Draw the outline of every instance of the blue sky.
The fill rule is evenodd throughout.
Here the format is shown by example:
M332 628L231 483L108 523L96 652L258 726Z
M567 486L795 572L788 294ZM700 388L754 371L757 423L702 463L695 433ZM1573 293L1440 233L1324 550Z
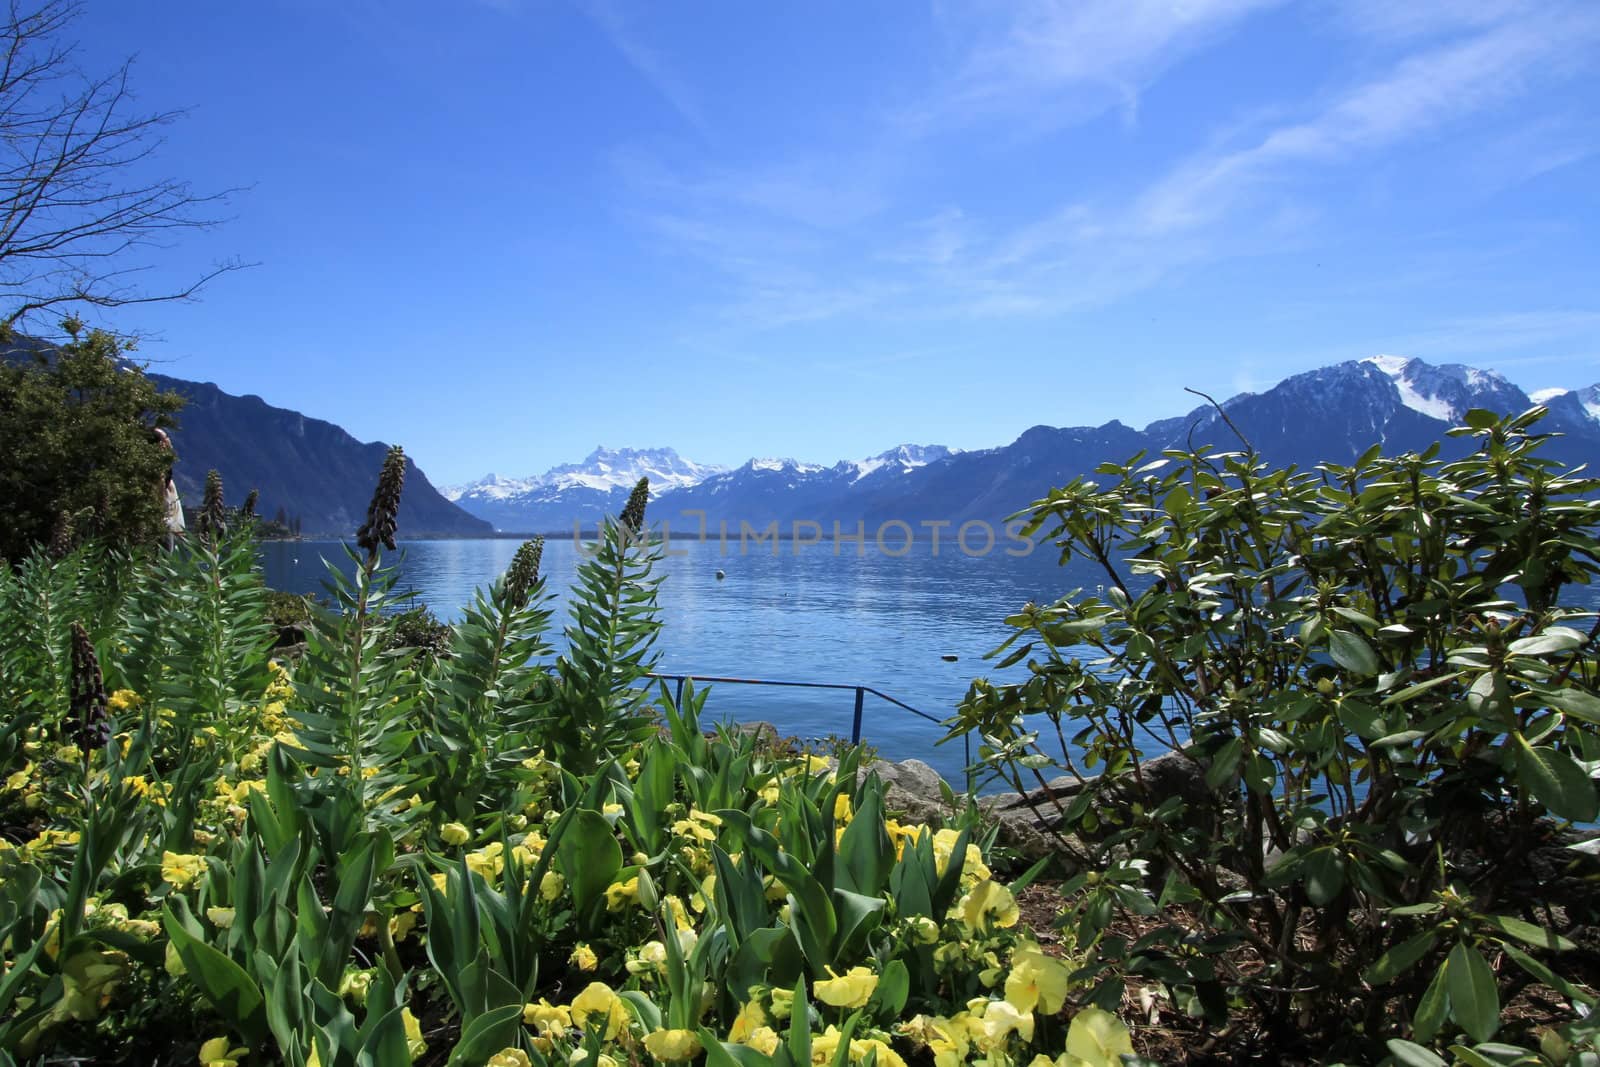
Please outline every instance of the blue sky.
M1005 443L1032 424L1145 423L1192 407L1183 385L1228 395L1325 363L1386 352L1497 368L1526 389L1600 381L1600 3L1199 0L871 0L783 5L735 0L262 0L92 4L76 28L87 68L137 54L134 85L147 108L187 107L156 162L202 190L239 186L227 224L161 252L146 280L155 287L232 256L258 265L215 281L199 302L114 312L102 324L157 335L142 351L162 369L338 422L360 438L401 442L437 483L533 473L605 445L672 445L696 460L733 464L758 454L832 462L915 440L971 448Z

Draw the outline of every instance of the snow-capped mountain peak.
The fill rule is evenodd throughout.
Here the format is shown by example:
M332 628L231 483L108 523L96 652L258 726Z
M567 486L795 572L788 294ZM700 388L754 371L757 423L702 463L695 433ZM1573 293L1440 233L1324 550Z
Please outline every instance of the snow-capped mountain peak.
M1420 360L1392 355L1378 355L1363 361L1372 364L1393 382L1403 405L1425 416L1447 422L1457 421L1469 409L1480 406L1505 411L1515 404L1518 390L1497 373L1457 364L1432 365Z
M528 478L520 479L503 477L491 472L479 480L459 486L442 487L440 491L445 498L453 502L469 494L485 499L497 500L519 495L537 486L538 478Z
M814 473L823 469L822 465L799 462L792 458L759 457L750 459L745 465L745 469L752 471L771 471L780 472L784 471L805 474Z
M642 477L649 478L652 490L657 492L695 484L726 469L720 466L701 464L682 458L672 448L614 449L599 446L582 463L561 465L546 472L541 479L542 487L562 489L580 487L604 490L630 488Z
M609 448L599 445L580 463L557 465L541 475L510 479L492 473L477 481L443 490L448 499L455 501L463 498L496 501L508 500L541 490L548 491L582 488L607 492L621 488L630 488L642 477L649 478L653 492L693 485L727 468L686 460L670 448Z
M959 454L960 450L938 445L903 444L877 455L848 464L855 469L855 478L859 479L880 469L887 468L900 472L908 471Z
M1571 412L1574 406L1585 417L1600 424L1600 382L1585 388L1575 389L1556 387L1538 390L1529 394L1531 400L1538 404L1548 406L1554 410L1558 407L1562 407Z

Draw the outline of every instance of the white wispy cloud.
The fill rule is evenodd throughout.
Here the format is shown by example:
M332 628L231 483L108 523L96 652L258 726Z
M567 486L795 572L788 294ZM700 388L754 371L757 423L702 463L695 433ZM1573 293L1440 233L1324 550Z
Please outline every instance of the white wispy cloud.
M616 0L574 0L578 9L594 22L621 56L681 118L699 133L704 134L711 129L701 107L697 95L663 54L650 44Z
M1404 59L1390 73L1352 88L1314 117L1274 129L1248 148L1202 155L1188 161L1143 193L1135 207L1137 224L1157 234L1200 226L1234 211L1264 184L1286 176L1302 165L1338 165L1473 115L1526 91L1535 68L1572 61L1600 41L1600 8L1566 10L1562 17L1514 22Z
M1040 125L1062 125L1091 118L1113 107L1134 115L1141 93L1170 66L1202 49L1249 16L1282 0L1021 0L997 9L1010 15L995 27L995 5L979 2L941 6L942 18L957 25L951 34L978 38L949 87L936 97L930 119L968 120L986 113L1028 111Z
M1377 4L1344 15L1351 30L1374 44L1334 83L1309 86L1309 98L1276 103L1271 111L1216 116L1217 126L1194 133L1200 145L1158 174L1118 194L1065 195L1028 217L958 202L919 204L916 167L903 163L921 151L938 158L923 126L909 139L898 128L883 131L880 147L744 166L692 166L678 170L636 159L622 171L655 238L680 242L723 276L723 317L757 328L848 316L1049 316L1109 303L1157 284L1172 273L1228 257L1290 250L1314 241L1324 212L1336 215L1342 205L1327 198L1328 183L1381 166L1393 150L1435 143L1472 124L1473 138L1453 141L1469 160L1526 141L1517 165L1486 167L1480 185L1519 181L1597 150L1597 127L1586 118L1525 112L1551 86L1600 62L1600 3L1520 3L1443 1L1427 15L1385 17ZM1215 0L1070 3L1030 0L977 41L932 98L947 111L928 114L1007 128L1010 110L1030 103L1039 111L1089 88L1083 108L1116 106L1107 100L1134 98L1164 72L1267 5L1267 0ZM951 23L972 17L968 3L940 9Z

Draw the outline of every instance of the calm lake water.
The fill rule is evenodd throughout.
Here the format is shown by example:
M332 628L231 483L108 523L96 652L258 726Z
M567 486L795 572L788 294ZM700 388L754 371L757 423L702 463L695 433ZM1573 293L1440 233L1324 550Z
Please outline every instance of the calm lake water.
M916 542L904 556L884 555L869 542L859 557L854 546L781 545L775 557L769 543L740 554L736 543L672 542L673 555L662 563L660 672L867 685L941 720L952 714L973 677L992 674L983 656L1007 636L1003 619L1030 600L1050 600L1080 585L1092 589L1098 580L1089 569L1063 571L1049 547L1023 557L1007 556L1004 538L986 556L967 555L949 543ZM398 590L412 589L440 618L455 619L474 591L504 571L519 544L509 540L406 541ZM714 685L706 707L709 718L772 722L781 732L806 737L849 736L854 705L853 692ZM961 783L964 758L960 741L936 747L942 728L868 694L864 708L863 738L888 759L920 758L954 782ZM273 588L318 593L327 576L323 558L349 566L337 542L269 542L262 547L267 581ZM558 599L555 632L565 621L565 596L581 557L572 540L550 540L545 547L542 570Z
M676 541L661 567L659 673L866 685L940 720L951 715L974 677L1019 678L1025 666L997 674L983 657L1008 635L1003 620L1030 600L1046 603L1076 588L1092 591L1102 579L1095 568L1077 561L1063 569L1049 546L1022 557L1006 555L1004 539L988 555L968 555L948 543L915 542L904 556L886 555L869 542L859 557L851 544L836 555L830 545L765 545L740 553L736 543ZM456 619L474 591L503 572L519 545L516 540L406 541L398 589L414 591L441 619ZM770 721L784 734L806 738L849 737L854 706L854 692L716 684L706 706L709 720ZM942 728L869 694L864 705L863 738L888 759L922 758L957 786L963 781L964 755L960 741L936 747ZM267 582L276 589L319 593L327 576L324 558L350 568L340 544L332 542L269 542L262 546ZM571 540L550 540L545 547L542 569L557 600L549 642L561 649L566 595L581 557ZM1572 589L1572 602L1600 607L1600 587Z

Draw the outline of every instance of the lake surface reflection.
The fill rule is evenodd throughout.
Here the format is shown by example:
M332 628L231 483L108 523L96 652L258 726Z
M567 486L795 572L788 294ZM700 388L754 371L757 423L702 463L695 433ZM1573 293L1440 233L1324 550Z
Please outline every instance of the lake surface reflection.
M986 556L967 555L948 543L916 542L904 556L883 555L869 542L860 556L853 545L777 545L753 546L741 556L737 546L677 540L662 566L660 672L867 685L941 720L953 713L973 677L992 673L983 656L1006 636L1003 619L1030 600L1050 600L1077 586L1095 587L1095 571L1076 566L1063 571L1049 547L1021 557L1005 555L1003 541ZM406 541L398 589L414 591L440 618L455 619L476 588L489 582L507 567L519 542L496 540ZM854 701L852 692L714 685L706 708L712 719L768 720L786 735L849 737ZM936 747L940 727L868 695L862 736L887 759L923 758L956 784L961 781L964 758L959 741ZM332 542L272 542L262 546L266 576L273 588L318 593L327 576L324 558L350 569L341 546ZM556 596L557 627L565 623L565 598L580 559L574 541L553 539L545 545L542 570Z

